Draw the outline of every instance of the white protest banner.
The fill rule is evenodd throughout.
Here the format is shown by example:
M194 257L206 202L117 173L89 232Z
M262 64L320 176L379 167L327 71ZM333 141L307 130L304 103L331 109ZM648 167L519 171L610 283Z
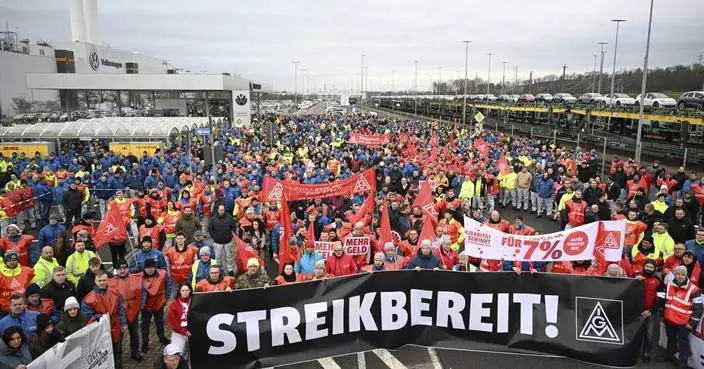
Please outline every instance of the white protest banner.
M464 225L465 231L465 251L469 256L478 258L500 260L535 261L561 261L590 260L596 257L594 253L603 255L606 261L620 261L625 234L625 220L601 221L559 232L532 236L517 235L505 233L465 217Z
M111 369L115 367L113 355L109 315L104 314L98 322L90 324L67 337L65 341L57 344L43 354L27 365L27 369Z
M326 259L332 254L334 242L317 241L316 240L314 244L315 248L315 251L319 252L323 257L325 259Z
M366 255L370 252L371 242L369 237L347 237L345 240L344 246L347 253L354 256L357 255Z

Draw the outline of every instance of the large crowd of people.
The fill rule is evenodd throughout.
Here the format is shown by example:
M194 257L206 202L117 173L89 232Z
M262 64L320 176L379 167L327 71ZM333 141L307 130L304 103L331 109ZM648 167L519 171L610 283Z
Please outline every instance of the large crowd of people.
M679 346L681 365L686 365L689 334L701 320L701 266L704 261L704 228L700 228L704 189L695 172L671 171L654 161L651 165L613 158L603 176L600 172L602 158L592 150L583 152L542 141L487 131L470 133L469 128L445 123L384 120L357 115L337 116L271 116L261 121L277 122L273 143L264 125L256 122L250 127L222 126L216 136L226 155L214 164L203 161L201 145L176 146L150 153L115 154L98 140L85 145L74 141L56 153L0 157L0 317L0 368L19 369L70 334L109 313L116 368L122 368L122 338L128 334L131 359L138 361L157 344L165 346L158 368L183 368L190 334L186 318L192 293L267 287L383 270L443 270L465 272L546 272L642 279L645 291L643 360L650 360L653 338L662 316L667 328L666 360L674 361L675 346ZM504 232L525 235L537 233L523 218L546 217L566 229L601 220L624 219L627 225L623 257L619 264L593 260L537 263L473 258L464 253L464 216ZM286 203L261 201L264 176L307 184L322 184L348 178L368 168L376 168L376 192ZM96 225L115 207L128 237L97 244ZM392 142L374 147L349 144L351 132L366 134L387 133ZM347 237L369 237L372 249L365 255L349 255L343 245ZM424 184L431 187L436 218L415 203ZM329 257L316 250L315 240L333 243ZM385 216L395 237L382 243ZM520 214L505 220L500 212L509 205ZM152 319L158 342L150 342Z

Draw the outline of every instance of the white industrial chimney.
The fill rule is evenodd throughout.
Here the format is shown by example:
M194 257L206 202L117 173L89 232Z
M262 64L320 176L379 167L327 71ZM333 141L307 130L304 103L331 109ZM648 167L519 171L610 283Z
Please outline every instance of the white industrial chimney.
M86 34L85 19L83 9L83 0L69 0L70 21L71 27L71 36L73 42L85 42L86 38Z
M98 16L98 9L97 0L69 0L69 6L71 27L72 41L77 42L86 42L96 44L100 43Z
M86 35L86 41L90 43L96 44L100 43L99 31L98 16L98 7L97 0L83 0L83 12L85 21Z

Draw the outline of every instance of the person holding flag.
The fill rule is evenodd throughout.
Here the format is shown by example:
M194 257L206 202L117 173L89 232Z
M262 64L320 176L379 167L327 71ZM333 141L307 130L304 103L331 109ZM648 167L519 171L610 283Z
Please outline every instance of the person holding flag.
M110 246L111 260L113 264L120 260L125 258L126 252L126 244L128 237L124 222L118 206L110 206L105 218L101 222L95 234L94 243L97 250L107 243Z

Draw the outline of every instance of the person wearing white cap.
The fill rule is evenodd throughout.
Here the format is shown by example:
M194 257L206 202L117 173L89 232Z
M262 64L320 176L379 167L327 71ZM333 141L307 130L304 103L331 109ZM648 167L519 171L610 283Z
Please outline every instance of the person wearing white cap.
M373 263L362 267L362 271L365 272L382 271L386 270L385 265L385 256L383 252L377 252L374 256Z
M167 344L163 350L163 354L154 365L154 369L187 369L188 365L187 361L183 359L182 354L181 348L177 345L173 344Z
M87 325L90 318L80 313L80 306L77 299L72 295L65 300L63 311L56 328L65 338Z
M246 265L247 271L238 277L235 283L234 289L256 288L269 287L270 283L270 279L266 272L263 271L257 258L249 258Z
M658 296L664 300L664 314L665 328L667 336L667 347L665 361L675 362L674 353L678 343L680 348L679 355L679 368L688 368L687 364L689 357L690 345L689 341L691 331L700 323L704 309L702 305L702 296L699 289L688 277L688 271L685 266L681 265L674 270L675 278L666 285L665 292L658 292Z
M216 260L211 254L210 248L204 247L199 250L199 257L193 264L190 271L186 281L190 283L192 288L195 290L197 283L208 278L209 272L212 267L219 268L218 262Z

